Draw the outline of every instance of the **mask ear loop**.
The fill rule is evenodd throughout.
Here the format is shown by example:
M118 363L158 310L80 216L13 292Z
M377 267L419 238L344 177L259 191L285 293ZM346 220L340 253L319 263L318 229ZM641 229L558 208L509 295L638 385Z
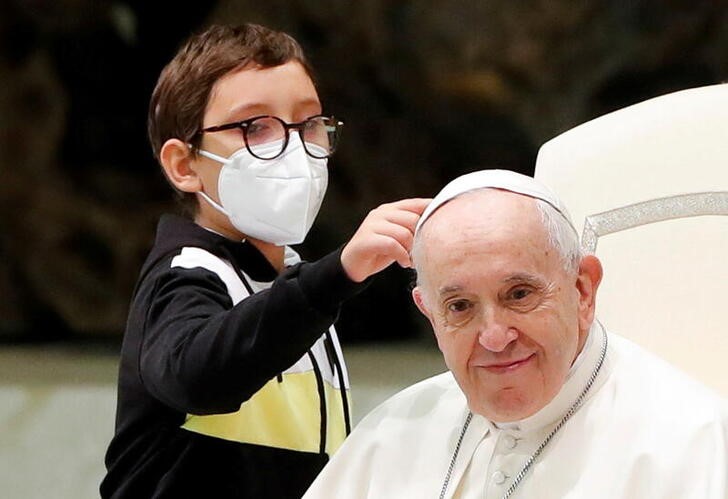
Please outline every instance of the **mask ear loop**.
M203 191L196 192L202 197L215 209L230 219L230 215L228 211L224 209L221 205L216 202L208 195Z
M206 151L202 149L198 149L198 153L202 156L206 157L215 161L222 164L226 164L230 161L228 159L210 152ZM191 143L186 143L189 149L194 152L194 147Z
M222 164L226 164L230 161L228 159L201 149L200 150L199 148L198 153L203 156L218 162Z
M230 218L229 212L216 202L208 195L203 191L196 192L202 197L215 209L227 217ZM201 149L197 152L203 156L223 164L228 164L228 159L206 151ZM192 144L187 144L191 151L193 148Z

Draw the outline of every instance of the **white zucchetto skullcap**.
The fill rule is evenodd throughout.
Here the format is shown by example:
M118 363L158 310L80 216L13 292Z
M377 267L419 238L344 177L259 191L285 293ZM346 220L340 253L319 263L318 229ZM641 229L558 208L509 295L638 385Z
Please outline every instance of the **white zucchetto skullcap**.
M485 188L494 188L509 191L545 201L560 213L569 223L573 228L573 224L565 207L556 195L544 185L532 177L508 170L491 169L472 172L456 178L447 184L435 197L425 209L416 226L415 235L421 227L434 212L444 204L462 194L472 191Z

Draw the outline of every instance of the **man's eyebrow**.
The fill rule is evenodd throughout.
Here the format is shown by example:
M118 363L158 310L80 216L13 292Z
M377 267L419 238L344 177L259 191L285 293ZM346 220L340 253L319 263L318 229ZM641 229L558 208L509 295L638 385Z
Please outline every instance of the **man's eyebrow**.
M441 296L452 293L460 291L464 288L463 287L459 285L452 285L448 286L444 286L438 289L438 294Z
M507 284L517 283L524 284L529 284L535 286L542 286L545 284L544 280L538 277L531 274L525 273L517 273L504 278L503 282Z

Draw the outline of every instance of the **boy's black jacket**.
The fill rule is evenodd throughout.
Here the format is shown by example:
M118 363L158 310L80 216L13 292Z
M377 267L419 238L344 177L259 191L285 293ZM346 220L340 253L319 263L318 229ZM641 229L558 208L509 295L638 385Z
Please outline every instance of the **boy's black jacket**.
M260 252L248 243L229 240L180 217L166 215L160 221L154 246L143 266L130 309L120 360L116 431L106 455L107 474L100 488L102 498L201 497L217 498L240 497L272 498L301 497L349 428L346 372L332 325L342 302L366 286L349 281L340 263L340 249L313 263L296 263L279 275ZM289 402L303 391L306 399L313 399L317 414L306 414L305 409Z

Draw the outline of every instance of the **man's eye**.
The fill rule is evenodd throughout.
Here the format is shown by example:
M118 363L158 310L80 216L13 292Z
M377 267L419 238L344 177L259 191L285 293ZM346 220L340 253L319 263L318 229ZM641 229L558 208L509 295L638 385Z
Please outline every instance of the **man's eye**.
M462 328L471 320L475 313L475 303L469 300L463 299L455 299L444 304L444 313L442 318L446 327L452 329Z
M503 305L506 306L515 311L522 312L527 312L532 310L539 306L544 300L543 292L539 289L531 286L515 286L507 291L502 298Z
M454 313L462 313L467 311L472 308L472 304L465 300L457 300L447 304L447 308L449 312Z
M522 300L528 297L532 292L530 289L526 288L516 288L512 290L510 294L510 298L514 300Z

